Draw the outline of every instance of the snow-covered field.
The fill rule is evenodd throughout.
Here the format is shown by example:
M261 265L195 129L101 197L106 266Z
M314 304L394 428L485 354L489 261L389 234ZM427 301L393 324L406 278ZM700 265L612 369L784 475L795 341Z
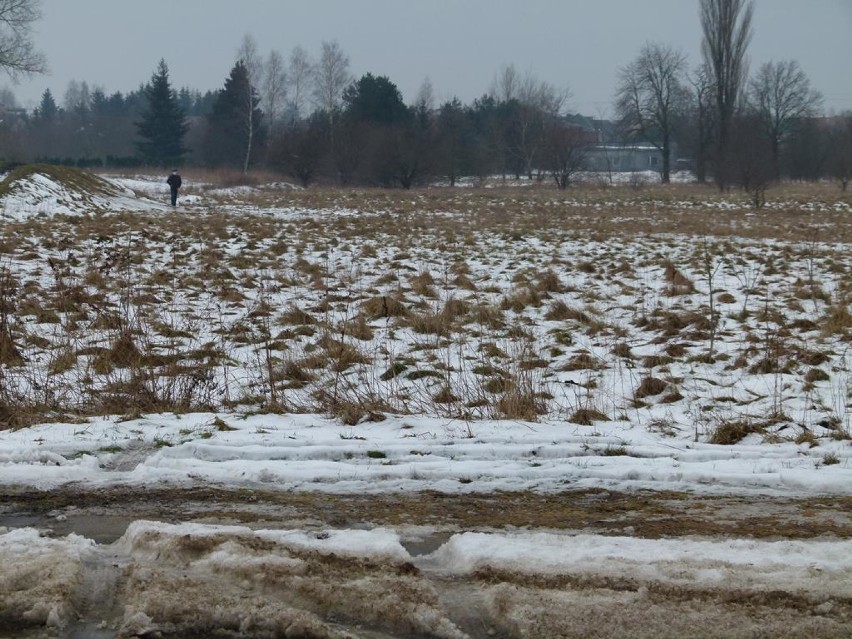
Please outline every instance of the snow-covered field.
M153 203L166 198L158 177L109 178L140 207L99 205L98 212L30 209L7 197L0 246L0 419L16 428L0 431L0 483L11 504L33 499L36 527L20 527L26 513L1 509L0 627L31 624L35 636L286 636L580 637L585 636L848 636L852 629L851 521L844 508L826 513L826 500L848 505L852 487L852 239L849 200L826 186L815 195L784 191L757 213L740 199L682 186L666 191L433 190L420 192L298 191L282 185L229 189L190 184L176 212ZM79 535L51 538L43 529L70 513L39 506L66 491L182 491L200 488L332 497L442 495L451 500L527 493L569 500L580 491L603 489L637 495L686 493L697 501L733 498L746 505L791 500L806 529L815 500L832 536L789 539L760 535L645 537L632 526L602 535L582 526L558 530L535 521L469 526L411 515L406 524L389 525L377 513L337 526L332 515L319 522L233 527L205 512L202 523L137 522L112 545L97 544Z

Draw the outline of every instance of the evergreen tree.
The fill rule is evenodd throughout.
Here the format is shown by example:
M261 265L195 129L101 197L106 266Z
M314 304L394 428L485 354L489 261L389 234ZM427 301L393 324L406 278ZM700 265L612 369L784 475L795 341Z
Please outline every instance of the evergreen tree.
M248 69L242 61L238 61L232 69L223 89L217 94L211 113L207 116L208 126L204 145L207 161L211 164L238 167L245 171L265 142L265 133L262 127L262 113L258 107L259 97L251 84Z
M144 92L147 104L142 113L142 119L136 123L138 140L136 147L144 162L154 166L166 167L179 165L187 150L182 143L188 129L184 113L179 104L176 93L169 85L168 68L164 60L161 60L149 84L145 87Z
M39 106L35 108L34 119L40 123L51 123L55 121L58 115L58 108L49 88L43 92Z
M343 94L343 100L346 106L346 114L357 121L368 122L378 124L391 124L406 120L410 114L402 99L401 94L396 85L385 76L374 77L371 73L367 73L347 88Z

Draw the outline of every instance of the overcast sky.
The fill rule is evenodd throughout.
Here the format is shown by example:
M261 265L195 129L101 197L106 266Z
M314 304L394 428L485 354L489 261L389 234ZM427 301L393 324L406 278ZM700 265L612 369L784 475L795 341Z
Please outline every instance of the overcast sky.
M37 25L34 40L49 62L50 75L27 79L12 87L23 106L33 107L47 87L60 102L70 79L83 80L108 92L131 90L148 81L161 57L168 63L173 85L207 90L222 87L244 34L253 34L263 54L274 48L287 56L296 44L315 56L323 40L337 40L349 58L355 78L366 72L390 77L409 102L427 76L439 101L456 96L466 103L485 93L499 68L509 63L571 92L570 110L594 116L610 110L618 68L632 60L646 41L663 42L684 50L693 64L699 60L701 35L696 0L42 0L43 19ZM752 70L770 59L797 59L816 88L824 94L826 111L852 110L852 0L755 0L754 37L749 52Z

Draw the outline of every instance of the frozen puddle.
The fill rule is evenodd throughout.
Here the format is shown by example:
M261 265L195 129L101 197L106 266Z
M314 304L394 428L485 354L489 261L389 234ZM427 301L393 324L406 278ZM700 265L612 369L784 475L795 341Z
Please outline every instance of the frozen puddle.
M427 637L444 638L630 636L664 637L717 636L847 636L852 628L852 541L832 540L793 541L650 539L542 532L430 534L404 541L394 530L252 530L243 526L175 525L136 520L115 543L99 545L78 533L58 538L45 537L32 527L0 533L0 637L110 638L139 637L326 637L330 638Z

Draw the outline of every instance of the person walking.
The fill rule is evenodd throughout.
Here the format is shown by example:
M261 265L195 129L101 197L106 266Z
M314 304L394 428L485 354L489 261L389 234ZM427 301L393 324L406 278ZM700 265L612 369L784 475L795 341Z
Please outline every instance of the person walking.
M171 191L171 205L176 206L178 191L182 184L182 180L176 168L167 179L167 183L170 187Z

